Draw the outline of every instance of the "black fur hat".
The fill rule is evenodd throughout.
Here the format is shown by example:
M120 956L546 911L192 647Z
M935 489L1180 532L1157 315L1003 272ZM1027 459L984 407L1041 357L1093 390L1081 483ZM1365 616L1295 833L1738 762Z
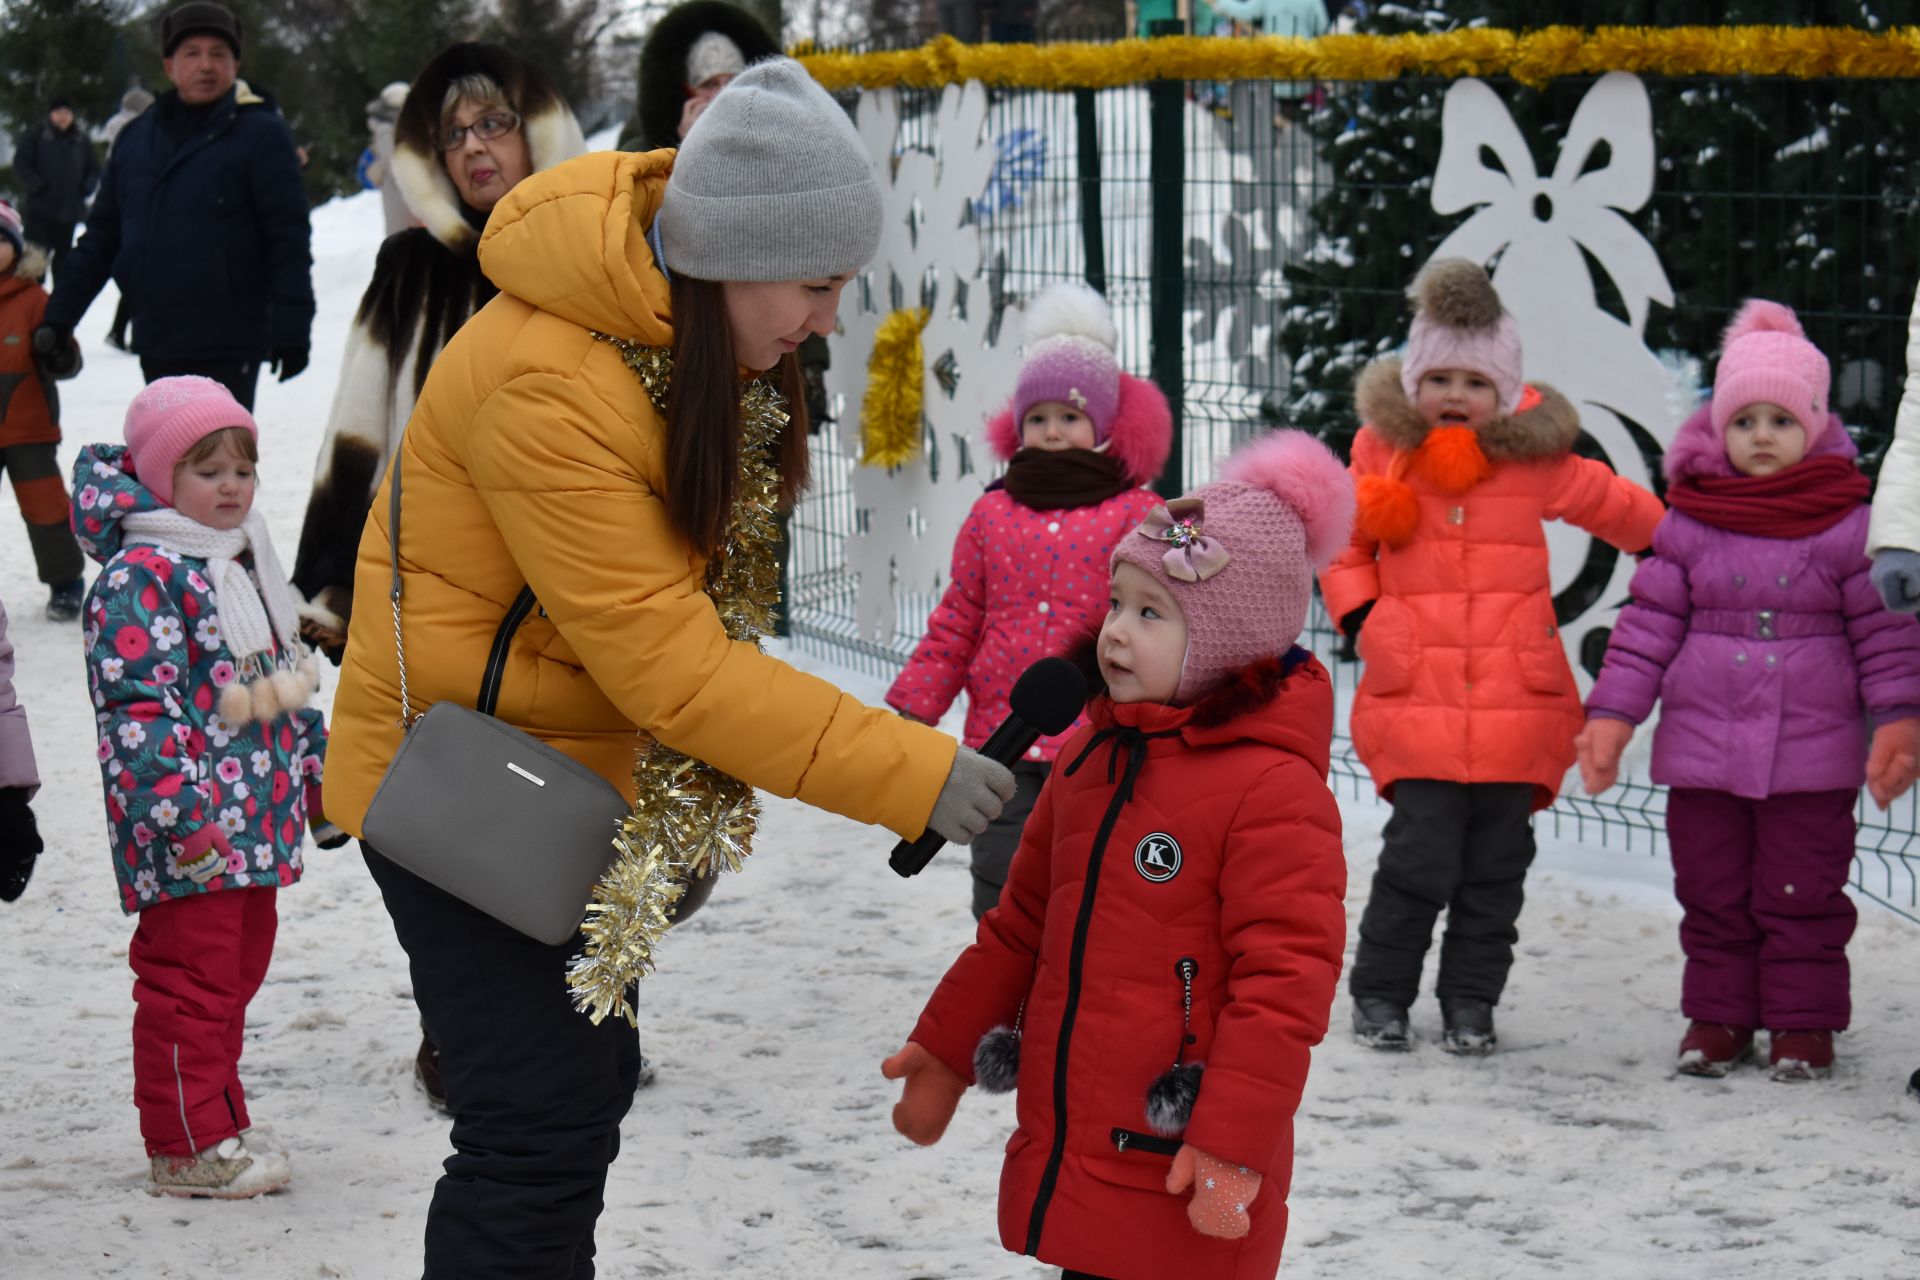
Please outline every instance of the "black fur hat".
M690 0L669 10L651 29L640 54L638 102L641 147L648 149L679 146L678 128L687 97L686 59L694 44L709 31L726 36L739 48L747 65L781 53L778 43L752 14L727 0Z

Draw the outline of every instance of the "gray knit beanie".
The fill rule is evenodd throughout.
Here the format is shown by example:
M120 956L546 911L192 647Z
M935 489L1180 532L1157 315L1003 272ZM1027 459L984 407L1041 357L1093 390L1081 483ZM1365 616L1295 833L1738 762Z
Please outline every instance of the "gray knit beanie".
M657 219L661 250L669 272L712 281L782 281L828 278L866 266L877 252L883 215L881 190L868 153L846 112L794 60L774 57L754 64L727 85L699 117L679 149Z

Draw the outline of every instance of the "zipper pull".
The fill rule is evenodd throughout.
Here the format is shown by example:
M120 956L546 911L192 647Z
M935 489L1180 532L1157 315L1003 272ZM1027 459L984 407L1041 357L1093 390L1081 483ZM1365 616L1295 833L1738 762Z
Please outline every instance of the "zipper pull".
M1128 1131L1122 1130L1118 1130L1114 1135L1114 1140L1117 1150L1122 1153L1126 1150L1129 1141L1132 1135Z
M1176 1055L1175 1066L1183 1061L1186 1046L1194 1044L1198 1041L1191 1028L1192 990L1193 979L1197 973L1197 963L1192 957L1182 957L1176 963L1175 970L1183 985L1183 1024L1182 1043Z

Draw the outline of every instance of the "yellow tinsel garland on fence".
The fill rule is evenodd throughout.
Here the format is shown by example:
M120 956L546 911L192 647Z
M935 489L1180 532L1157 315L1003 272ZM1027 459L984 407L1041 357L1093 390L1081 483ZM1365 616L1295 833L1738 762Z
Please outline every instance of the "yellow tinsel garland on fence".
M929 316L928 308L901 308L888 315L878 326L868 364L868 383L863 397L861 421L863 465L888 468L903 465L917 453L921 443L924 375L920 334Z
M640 751L635 767L636 802L614 837L616 860L595 887L582 928L586 947L570 964L567 979L575 1005L597 1025L613 1012L636 1022L627 993L633 983L653 970L656 951L690 878L740 870L755 831L759 809L752 787L718 769L654 741ZM742 394L739 474L723 546L707 563L704 586L730 639L757 642L772 630L778 597L778 445L789 419L782 396L766 380L757 378ZM641 381L657 410L664 413L672 372L671 352L594 334L615 346Z
M1155 80L1287 80L1372 81L1409 75L1455 77L1507 75L1536 88L1556 78L1622 71L1661 76L1772 76L1806 78L1902 78L1920 76L1920 27L1906 26L1879 33L1850 28L1752 25L1717 27L1548 27L1528 32L1475 28L1432 34L1222 38L1182 36L1097 43L967 44L942 36L917 49L859 54L801 51L797 56L828 90L892 87L932 88L974 80L997 86L1057 90L1112 87Z

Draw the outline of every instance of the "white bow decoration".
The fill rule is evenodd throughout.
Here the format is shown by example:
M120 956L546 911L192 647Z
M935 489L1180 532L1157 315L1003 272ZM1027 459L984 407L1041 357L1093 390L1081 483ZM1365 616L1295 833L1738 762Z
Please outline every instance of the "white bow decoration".
M1632 75L1615 72L1602 77L1579 103L1550 178L1537 174L1531 151L1500 98L1481 80L1462 79L1449 88L1444 100L1442 149L1432 191L1432 207L1444 216L1481 206L1433 255L1489 263L1498 255L1500 273L1585 288L1583 297L1564 300L1581 311L1597 304L1591 275L1580 251L1584 248L1611 277L1628 310L1631 330L1642 333L1651 301L1672 306L1673 290L1654 249L1619 211L1637 211L1652 195L1655 162L1651 106L1643 83ZM1601 143L1609 149L1605 163L1589 171L1588 163ZM1482 154L1490 150L1496 163L1489 166Z

